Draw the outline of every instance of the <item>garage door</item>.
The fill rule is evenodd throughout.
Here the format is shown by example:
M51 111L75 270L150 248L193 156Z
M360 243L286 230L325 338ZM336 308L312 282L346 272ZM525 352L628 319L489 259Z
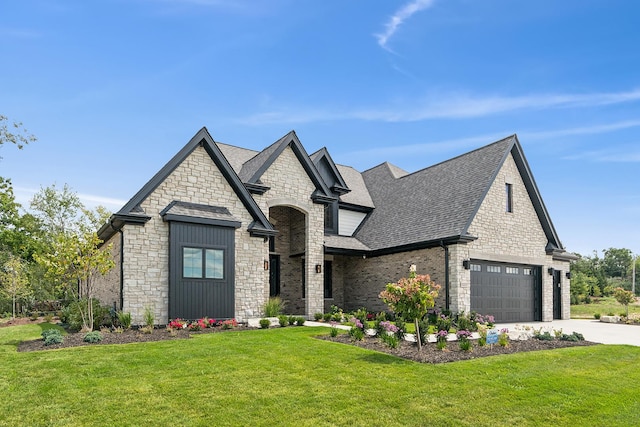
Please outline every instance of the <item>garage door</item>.
M540 268L534 266L514 264L506 264L474 260L471 263L471 310L481 314L493 315L497 322L514 322L537 321L541 320L541 301Z

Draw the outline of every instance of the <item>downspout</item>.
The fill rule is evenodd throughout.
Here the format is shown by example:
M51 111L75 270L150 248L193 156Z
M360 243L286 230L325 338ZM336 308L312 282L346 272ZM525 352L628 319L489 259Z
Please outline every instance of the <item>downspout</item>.
M120 302L119 300L120 306L120 310L123 311L123 303L124 299L123 295L124 285L124 234L121 227L118 231L120 235Z
M450 295L449 272L449 248L444 243L441 239L440 246L444 249L445 257L445 309L449 312L450 302Z

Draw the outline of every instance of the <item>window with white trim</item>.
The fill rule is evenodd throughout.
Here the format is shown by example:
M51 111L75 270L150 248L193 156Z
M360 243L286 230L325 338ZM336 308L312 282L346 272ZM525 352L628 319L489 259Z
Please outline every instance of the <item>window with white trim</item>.
M492 265L488 265L487 268L487 272L492 273L501 273L501 266Z
M506 274L513 274L515 275L519 274L519 268L517 267L505 267L505 270Z

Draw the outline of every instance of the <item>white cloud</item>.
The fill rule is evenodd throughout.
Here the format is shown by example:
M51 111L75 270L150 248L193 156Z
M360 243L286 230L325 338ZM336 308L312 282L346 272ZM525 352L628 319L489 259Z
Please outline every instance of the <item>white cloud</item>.
M112 211L118 210L125 205L126 201L124 200L96 195L78 193L77 195L84 206L89 209L93 209L99 205L101 205ZM40 191L40 189L21 187L14 187L14 195L17 202L21 204L23 208L28 210L33 196Z
M530 110L541 110L557 108L589 108L631 102L640 100L640 90L636 89L626 92L579 94L552 94L526 95L510 97L502 96L482 96L446 93L432 94L422 101L413 103L404 100L391 107L363 108L357 107L351 109L339 110L335 108L321 108L305 109L305 107L288 107L236 119L237 123L250 125L308 123L313 122L337 120L356 120L390 122L414 122L437 119L459 119L484 117L499 114Z
M385 25L385 31L381 34L377 34L375 35L379 44L383 49L390 50L387 45L388 41L396 32L401 25L414 14L420 11L428 8L432 6L435 0L414 0L406 4L398 10L394 14Z
M640 150L634 145L633 147L597 150L586 151L573 155L562 157L566 160L583 160L604 163L640 163Z

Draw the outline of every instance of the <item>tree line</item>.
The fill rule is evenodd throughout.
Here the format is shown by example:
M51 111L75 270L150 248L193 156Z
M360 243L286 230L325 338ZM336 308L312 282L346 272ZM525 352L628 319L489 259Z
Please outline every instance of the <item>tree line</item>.
M593 297L601 297L612 296L617 287L627 290L632 290L634 256L631 250L624 248L609 248L601 252L602 257L596 250L590 255L583 256L578 254L579 258L571 264L571 304L590 303ZM640 274L640 258L635 257L636 274ZM638 294L638 285L634 291Z

